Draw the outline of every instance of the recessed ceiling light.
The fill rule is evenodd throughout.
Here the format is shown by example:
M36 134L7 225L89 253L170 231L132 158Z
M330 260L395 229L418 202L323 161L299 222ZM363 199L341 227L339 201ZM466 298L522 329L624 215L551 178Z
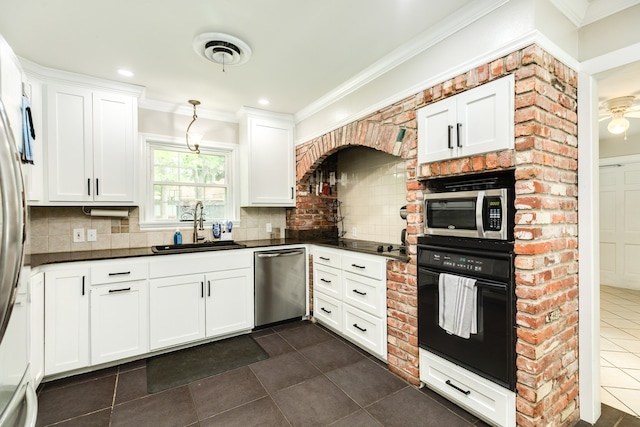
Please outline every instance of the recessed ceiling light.
M270 103L268 99L263 99L265 98L258 100L259 104L264 105L269 105L269 103Z
M124 69L119 69L117 70L118 74L119 74L126 77L133 77L134 75L134 73L128 70Z

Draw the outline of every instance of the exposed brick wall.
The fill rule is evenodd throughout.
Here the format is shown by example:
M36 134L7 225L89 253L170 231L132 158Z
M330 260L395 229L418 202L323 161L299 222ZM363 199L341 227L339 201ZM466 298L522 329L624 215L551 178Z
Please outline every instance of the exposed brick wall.
M426 180L437 177L511 169L516 171L516 226L515 230L517 318L517 423L521 426L570 426L579 418L578 399L577 152L577 74L536 46L530 46L434 86L368 116L297 147L297 179L303 183L328 156L349 145L362 145L406 159L407 176L407 235L409 262L389 261L387 272L388 363L391 370L414 384L418 383L416 244L423 223L422 204ZM419 165L417 159L416 109L508 74L515 75L515 149ZM326 223L297 221L296 209L287 215L287 227L324 228ZM407 129L402 141L395 141L401 128ZM306 195L302 191L297 202L303 203Z

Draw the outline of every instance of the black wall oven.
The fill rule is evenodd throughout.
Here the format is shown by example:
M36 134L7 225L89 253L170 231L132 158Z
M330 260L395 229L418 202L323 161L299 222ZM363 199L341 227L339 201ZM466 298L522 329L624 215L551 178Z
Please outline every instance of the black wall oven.
M516 338L513 252L493 252L418 244L418 335L420 347L513 391L515 387L515 342ZM477 292L477 333L471 334L469 338L463 338L445 331L439 324L439 312L440 308L439 277L444 273L475 279Z

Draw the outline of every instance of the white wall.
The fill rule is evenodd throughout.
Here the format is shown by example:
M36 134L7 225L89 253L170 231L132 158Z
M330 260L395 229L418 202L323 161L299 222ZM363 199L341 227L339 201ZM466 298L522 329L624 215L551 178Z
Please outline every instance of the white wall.
M599 142L600 154L600 158L605 158L625 156L640 154L640 134L629 136L626 141L622 135L615 137L607 137L605 140L601 138ZM640 119L637 119L633 125L640 126Z
M424 39L427 48L417 55L316 113L299 121L296 128L297 143L305 142L381 108L491 60L512 52L541 38L551 41L557 47L556 52L550 52L563 60L578 56L577 29L556 9L545 0L511 0L489 14L452 34L442 34L447 37L441 40ZM552 44L547 43L546 48Z

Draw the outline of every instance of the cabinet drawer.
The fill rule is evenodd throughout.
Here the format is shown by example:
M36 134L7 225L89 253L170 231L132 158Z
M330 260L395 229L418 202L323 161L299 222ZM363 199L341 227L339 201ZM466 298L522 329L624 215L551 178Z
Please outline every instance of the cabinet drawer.
M386 309L386 289L385 282L357 275L345 271L343 283L343 294L342 298L343 302L347 303L365 311L377 317L384 317Z
M386 259L381 257L367 257L344 255L342 258L342 269L346 272L350 272L381 280L385 278L386 274Z
M91 267L91 285L102 284L106 284L129 281L142 280L146 279L148 275L148 262L104 262Z
M315 265L313 279L314 286L314 290L331 296L340 299L342 294L342 275L340 270L323 266Z
M335 252L323 249L319 249L315 248L313 254L313 259L314 265L319 264L336 268L341 268L341 255Z
M385 322L381 319L364 312L347 304L343 304L343 333L346 337L360 345L371 352L381 356L386 360L386 348L387 346Z
M420 380L434 390L488 422L500 426L516 426L515 415L515 393L458 366L423 349L420 349Z
M314 295L314 318L324 325L339 332L342 330L342 303L339 301L331 297L318 292Z

